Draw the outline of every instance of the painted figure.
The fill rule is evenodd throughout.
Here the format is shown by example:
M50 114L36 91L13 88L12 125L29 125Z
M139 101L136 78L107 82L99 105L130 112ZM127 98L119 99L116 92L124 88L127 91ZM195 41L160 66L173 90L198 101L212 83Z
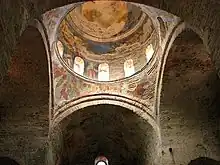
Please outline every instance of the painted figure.
M97 70L95 66L92 62L89 62L87 66L87 70L86 68L87 72L87 76L91 79L95 79L97 74Z

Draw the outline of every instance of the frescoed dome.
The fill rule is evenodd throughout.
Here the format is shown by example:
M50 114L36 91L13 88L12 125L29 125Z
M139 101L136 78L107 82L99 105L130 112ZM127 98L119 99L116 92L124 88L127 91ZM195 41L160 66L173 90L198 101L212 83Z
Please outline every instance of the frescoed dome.
M92 80L105 81L112 81L129 77L142 70L149 62L157 50L158 42L158 35L154 27L153 22L148 14L143 11L139 6L129 2L119 1L88 1L88 2L76 4L63 18L59 26L57 34L57 47L62 44L63 53L59 55L64 63L67 65L72 72ZM76 64L80 57L81 65ZM101 69L102 65L105 69Z

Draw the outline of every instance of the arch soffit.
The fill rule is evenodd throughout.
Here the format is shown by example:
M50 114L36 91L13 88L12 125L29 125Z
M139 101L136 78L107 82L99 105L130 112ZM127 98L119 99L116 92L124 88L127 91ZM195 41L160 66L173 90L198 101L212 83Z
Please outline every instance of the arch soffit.
M190 26L190 25L184 22L180 22L173 30L169 37L169 38L166 43L165 48L163 52L164 52L162 56L161 63L159 67L159 71L157 79L156 89L156 93L155 98L156 99L155 104L156 115L159 116L160 99L161 95L162 88L163 76L166 63L169 53L170 50L174 42L178 36L187 30L193 31L199 38L203 41L201 34ZM204 42L203 43L206 48L207 48Z
M37 29L40 33L42 37L42 39L44 43L45 48L47 56L47 67L48 65L47 71L48 69L49 89L48 88L49 96L48 100L49 110L49 119L51 118L52 108L53 106L54 108L53 92L54 94L53 89L53 79L52 68L52 64L51 60L52 62L50 51L50 45L46 31L45 27L44 27L43 23L42 23L37 19L35 19L28 25L31 26Z
M163 75L164 70L166 62L167 57L170 49L177 36L187 29L191 29L192 30L202 38L200 33L194 31L193 27L191 27L185 23L182 22L177 26L170 36L170 37L167 43L166 44L162 61L159 71L158 77L157 80L157 85L156 98L155 96L156 101L155 103L157 114L158 116L159 112L160 96L161 92ZM50 111L53 106L52 94L53 94L52 90L52 85L51 85L53 80L52 78L51 67L51 63L49 47L50 47L45 30L45 29L42 24L39 20L35 19L30 25L37 28L41 34L44 42L47 55L48 62L49 80L49 94L50 92L49 99L49 110L50 108ZM105 102L100 101L100 103L98 104L102 104ZM79 1L75 1L71 3L78 2ZM131 1L129 2L134 2L132 1ZM53 125L52 122L51 124ZM74 109L73 111L75 111Z
M103 95L99 95L93 96L95 95L85 97L85 98L80 99L76 100L79 101L79 104L75 104L74 105L75 101L70 102L69 104L64 107L63 112L62 109L58 113L53 116L55 116L53 120L51 122L50 131L50 135L52 134L53 130L55 130L57 125L64 120L65 120L65 118L69 116L75 112L84 108L91 106L98 105L102 104L113 105L119 106L127 109L130 110L140 117L146 121L150 124L157 134L159 139L160 139L160 135L159 126L157 122L156 118L149 113L150 109L148 112L144 110L143 111L142 105L138 105L138 103L134 101L132 103L132 100L126 99L120 96L115 96L107 95L101 94Z
M50 48L49 50L50 46L49 41L47 35L46 30L44 26L39 20L35 19L30 25L38 29L40 33L42 36L46 51L47 55L48 64L49 78L49 94L50 92L49 98L50 96L49 100L49 104L50 116L52 116L52 112L51 110L53 106L53 99L51 98L53 98L52 94L53 96L53 92L52 83L53 79L52 72L51 63ZM168 47L171 47L172 43L170 40L169 44L170 43ZM175 40L174 36L171 40L173 39L173 41ZM170 50L169 49L169 48L165 50L166 51ZM173 32L176 33L177 35L177 32ZM50 125L52 124L53 126L52 122ZM163 66L163 61L162 64Z

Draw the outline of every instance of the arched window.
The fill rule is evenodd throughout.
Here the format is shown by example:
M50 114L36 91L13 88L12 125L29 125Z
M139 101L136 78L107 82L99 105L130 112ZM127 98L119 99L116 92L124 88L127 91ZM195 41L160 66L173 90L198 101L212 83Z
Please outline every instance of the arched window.
M133 60L131 59L127 60L124 62L124 69L125 77L128 77L134 74L135 72L134 63L133 65Z
M93 165L109 165L108 160L105 156L98 156L95 160L95 164Z
M146 57L147 63L150 61L154 53L153 45L151 44L147 46L145 53L146 53Z
M98 80L101 81L109 81L109 65L107 63L103 63L99 65L98 70Z
M74 72L79 73L77 74L83 75L84 73L84 60L80 57L75 57L74 62L74 69L73 67Z
M64 51L64 47L62 43L63 42L57 41L56 46L57 46L57 50L60 56L63 56Z

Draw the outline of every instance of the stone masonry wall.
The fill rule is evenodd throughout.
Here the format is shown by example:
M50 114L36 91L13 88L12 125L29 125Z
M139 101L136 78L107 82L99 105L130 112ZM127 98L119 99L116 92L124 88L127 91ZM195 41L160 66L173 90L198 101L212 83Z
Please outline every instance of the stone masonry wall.
M160 109L160 120L163 151L163 164L169 164L184 165L189 163L190 161L199 157L209 157L216 160L220 160L220 145L219 141L220 137L219 130L219 115L220 117L219 109L220 89L218 77L204 46L197 36L190 32L185 32L176 39L169 53L165 69L164 75Z
M49 119L48 104L49 94L47 60L44 45L41 37L37 29L28 28L21 38L16 48L16 52L12 59L12 64L6 78L4 80L1 84L0 95L0 157L3 156L9 157L16 160L20 165L42 165L45 160L45 149L47 145L48 133Z

